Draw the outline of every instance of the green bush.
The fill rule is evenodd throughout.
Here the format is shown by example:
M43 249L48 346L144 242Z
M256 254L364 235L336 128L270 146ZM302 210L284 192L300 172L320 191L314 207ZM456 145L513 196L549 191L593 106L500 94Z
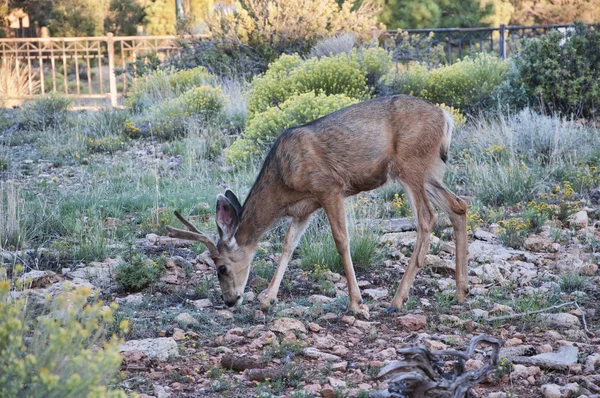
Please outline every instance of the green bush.
M360 101L342 94L331 95L308 93L296 95L288 99L278 107L274 106L256 115L249 122L243 137L235 141L230 147L225 150L226 160L231 164L238 164L249 161L255 155L260 154L262 150L267 148L283 130L289 127L305 124L318 118Z
M374 47L366 49L357 49L350 52L350 58L357 61L366 75L367 83L370 87L376 85L382 77L389 73L392 67L392 59L390 53L384 49L379 47Z
M42 98L34 100L25 105L21 117L21 121L26 127L34 129L44 129L62 124L66 121L68 113L68 109L71 105L72 101L64 95L56 93L51 93Z
M136 111L141 111L155 104L164 100L175 98L192 88L204 85L212 85L215 81L215 77L208 72L205 67L195 67L195 68L176 72L174 69L163 69L154 71L144 76L138 78L129 89L126 104Z
M112 391L107 388L118 372L121 360L118 350L120 340L108 332L114 321L113 316L114 305L107 307L100 301L88 302L91 292L89 288L79 288L73 291L64 291L46 303L41 313L23 296L15 300L13 295L21 296L21 291L10 292L11 284L6 278L6 270L0 268L4 275L0 275L0 389L3 397L127 397L122 391ZM120 324L121 329L127 329L127 321Z
M473 58L466 58L454 64L429 71L425 66L419 66L397 76L392 83L392 92L412 95L426 99L434 103L445 104L464 111L485 105L489 102L496 87L502 83L508 69L508 64L494 56L486 54L479 54Z
M116 280L123 289L129 292L134 292L139 291L151 285L159 280L165 270L163 265L136 254L133 254L116 267L115 272Z
M600 32L596 29L592 29L581 23L576 23L573 31L565 35L554 30L537 39L524 41L520 54L515 60L516 73L512 75L512 85L517 87L522 84L527 99L532 103L540 103L545 108L562 114L588 117L598 115L597 109L600 99Z
M153 108L151 112L146 116L151 125L151 132L160 139L170 139L180 137L185 135L187 125L190 118L194 118L194 121L208 123L218 120L222 114L225 107L226 101L225 97L220 89L208 86L200 86L189 90L178 97L164 101Z
M284 55L270 65L268 71L263 75L257 77L252 81L248 104L248 110L251 118L257 114L265 111L270 108L281 104L294 95L311 92L328 95L337 94L343 94L348 97L358 99L366 99L370 93L366 79L366 73L359 62L346 54L341 54L333 57L312 58L304 61L297 55ZM376 66L371 69L376 70Z

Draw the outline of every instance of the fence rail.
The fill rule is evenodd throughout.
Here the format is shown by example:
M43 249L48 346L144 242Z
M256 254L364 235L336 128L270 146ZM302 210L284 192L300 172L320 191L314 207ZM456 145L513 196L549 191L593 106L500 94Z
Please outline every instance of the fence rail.
M117 77L116 68L127 70L129 65L136 62L140 56L155 52L163 60L176 50L176 36L141 36L115 37L110 33L103 37L44 38L24 38L0 39L0 59L4 66L9 65L25 77L20 95L9 94L7 99L27 99L50 92L59 92L78 98L109 99L112 106L117 106L119 97L126 93L130 79L136 77L123 73ZM399 64L407 64L411 61L426 62L435 50L442 46L444 62L449 63L478 52L494 52L504 59L519 51L522 39L539 37L554 29L568 34L573 25L500 26L499 28L422 29L394 30L387 31L386 42L394 60ZM597 29L599 25L589 25Z
M575 26L571 24L556 24L554 25L513 26L501 25L497 28L444 28L422 29L388 30L387 35L395 42L390 46L394 58L397 62L404 63L427 60L437 46L442 45L446 63L451 63L468 55L472 55L479 52L486 52L495 53L504 60L519 51L523 39L540 37L553 30L561 31L566 35ZM410 40L411 51L404 50L403 42ZM590 27L597 28L598 25L589 24Z
M69 96L92 99L110 99L111 105L116 106L118 97L127 91L128 77L126 72L117 77L116 66L126 70L129 64L135 62L139 56L155 51L162 60L176 50L176 36L141 36L115 37L110 33L103 37L37 38L0 39L0 59L4 64L9 63L18 71L25 71L27 79L25 92L18 95L11 95L8 99L26 99L50 92L61 92Z

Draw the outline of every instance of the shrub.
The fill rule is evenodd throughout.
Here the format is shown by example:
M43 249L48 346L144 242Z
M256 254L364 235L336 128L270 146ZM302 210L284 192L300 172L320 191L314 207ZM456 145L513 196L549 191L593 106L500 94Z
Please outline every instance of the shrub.
M390 53L381 47L372 47L365 49L356 49L350 53L350 58L356 60L366 75L367 83L370 87L376 85L384 75L388 74L392 67L392 61Z
M518 72L511 77L516 80L513 85L522 84L527 98L532 103L541 102L542 107L567 115L590 117L598 114L597 108L600 101L600 32L596 29L592 29L579 22L575 24L574 30L565 35L561 32L553 31L537 39L524 41L519 57L515 58L515 65Z
M355 37L351 34L340 34L331 37L327 37L320 40L314 45L310 52L309 56L318 58L326 56L333 56L344 53L348 54L354 49L356 42Z
M344 54L333 57L312 58L304 61L297 54L292 56L284 55L269 66L269 70L263 75L257 77L252 81L248 104L248 108L251 119L256 114L265 111L269 108L280 105L294 95L311 92L328 95L337 94L343 94L350 98L363 99L369 95L369 90L366 81L366 74L357 61Z
M228 163L235 164L249 161L254 155L259 154L261 150L267 148L282 131L289 127L304 124L335 111L358 102L358 100L341 94L333 95L317 94L310 92L291 97L278 107L272 107L256 115L248 124L243 138L235 141L225 152Z
M10 58L3 58L0 64L0 107L9 107L20 104L21 100L9 100L9 98L20 97L30 94L29 89L30 80L28 78L27 69L17 67L13 59L9 57ZM36 92L39 87L39 82L35 81L33 88L33 92Z
M125 261L118 265L115 270L115 276L117 281L122 288L129 292L135 292L143 289L158 281L164 272L164 266L156 262L150 260L137 254L129 255Z
M207 86L202 86L190 89L178 97L162 102L152 109L147 118L151 123L151 130L154 135L163 139L170 139L180 137L184 135L190 118L198 122L208 123L216 121L221 116L225 106L226 100L220 89Z
M33 129L44 129L57 126L62 124L67 120L68 110L72 103L70 99L63 95L56 93L50 93L45 97L34 100L25 105L23 110L21 122L26 126Z
M399 74L392 83L392 92L412 95L426 99L434 103L442 103L464 111L485 105L489 102L496 87L502 83L509 65L493 55L479 54L472 59L467 57L457 63L428 71L425 66L419 66L405 73Z
M164 100L175 98L194 87L214 84L216 78L208 72L205 67L197 67L177 72L173 69L161 69L152 72L135 80L129 90L126 105L137 111L141 111L155 104Z
M7 275L4 271L4 277L0 276L0 388L3 397L48 397L52 396L69 397L126 397L125 393L118 391L112 391L107 388L117 374L121 361L118 351L120 340L108 332L113 322L113 311L115 306L108 307L98 300L88 304L88 298L91 294L90 288L79 288L71 292L64 292L47 302L41 313L33 313L34 306L27 302L25 297L14 299L20 292L9 292L10 282L2 279ZM120 326L122 330L128 328L125 320Z

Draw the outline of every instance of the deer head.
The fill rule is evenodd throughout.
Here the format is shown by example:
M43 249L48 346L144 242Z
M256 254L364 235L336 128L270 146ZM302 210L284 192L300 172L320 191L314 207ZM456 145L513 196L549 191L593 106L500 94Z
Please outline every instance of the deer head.
M201 242L206 246L215 265L224 302L230 307L241 304L243 300L243 294L248 278L253 251L239 246L235 239L235 235L240 223L242 215L242 206L233 191L227 190L224 195L218 194L216 208L216 222L219 234L219 239L216 245L209 236L202 233L179 213L175 212L176 217L190 230L187 231L168 226L166 228L170 237Z

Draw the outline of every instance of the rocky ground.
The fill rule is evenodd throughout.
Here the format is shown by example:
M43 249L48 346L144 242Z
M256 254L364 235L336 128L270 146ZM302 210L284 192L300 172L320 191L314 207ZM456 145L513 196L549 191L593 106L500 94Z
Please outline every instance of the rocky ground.
M296 255L288 271L276 306L265 313L259 309L255 296L265 288L279 255L277 243L267 238L259 250L260 268L255 265L243 305L232 311L222 304L213 264L201 246L194 246L156 234L149 234L134 241L135 249L149 256L163 255L167 260L164 275L150 288L134 294L123 291L115 279L114 269L120 261L117 255L96 261L64 263L51 248L2 252L4 264L24 263L27 268L22 278L30 284L29 288L14 295L27 295L33 300L40 300L70 286L86 286L121 305L117 317L130 320L130 330L121 349L124 359L118 387L147 396L164 397L278 396L303 397L365 396L388 389L388 380L376 378L382 366L401 357L396 350L422 343L428 350L464 350L474 336L485 334L503 341L497 368L472 390L477 397L598 397L600 393L600 276L598 268L599 214L599 205L588 197L577 198L579 210L560 226L558 240L555 225L546 225L526 238L523 251L501 245L498 224L481 222L471 233L469 262L470 296L461 306L454 301L453 243L444 229L433 239L424 269L418 275L410 299L403 311L389 314L386 309L406 266L417 236L408 217L386 222L379 238L383 260L357 275L363 296L370 309L370 319L358 319L345 313L347 283L344 276L328 270L303 270ZM42 181L64 185L61 189L81 190L90 182L81 166L57 165L24 156L18 178L26 189L38 189ZM140 143L119 157L136 157L140 168L159 162L167 169L179 167L180 158L158 154L155 146ZM466 363L466 371L476 370L489 362L489 350L481 346ZM96 164L108 164L115 160L109 155L95 157ZM442 367L453 368L450 360ZM128 220L106 220L117 223Z

